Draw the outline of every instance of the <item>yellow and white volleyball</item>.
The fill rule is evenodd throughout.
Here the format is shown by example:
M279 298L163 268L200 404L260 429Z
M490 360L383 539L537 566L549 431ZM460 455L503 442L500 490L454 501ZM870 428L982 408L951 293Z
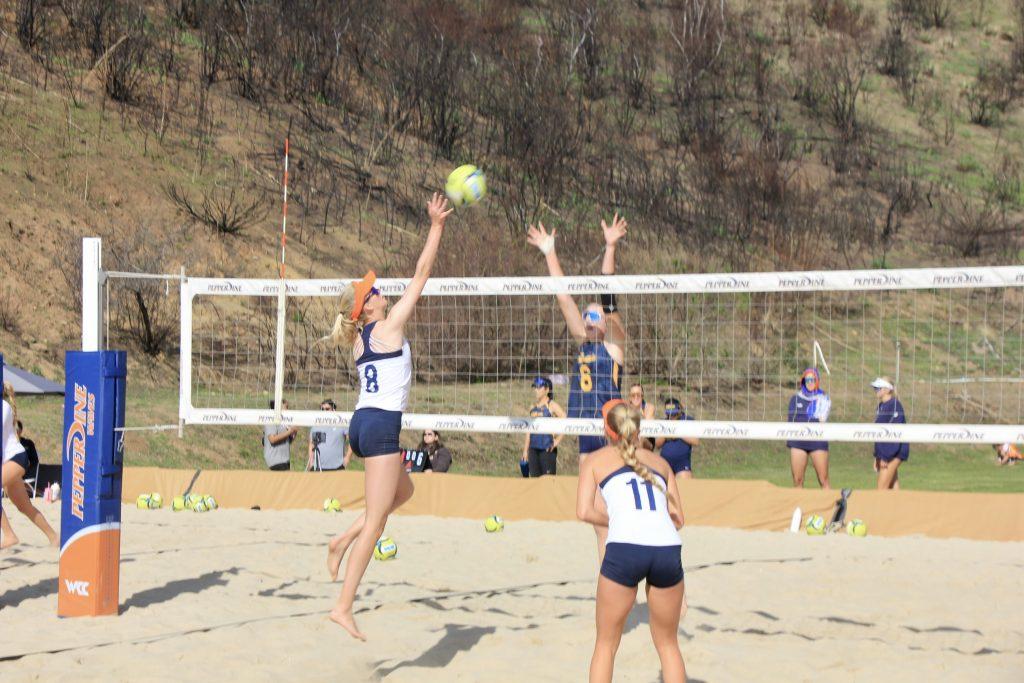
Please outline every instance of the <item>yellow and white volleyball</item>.
M150 505L150 494L140 494L137 498L136 504L138 509L149 509Z
M161 494L155 492L150 495L149 502L149 507L152 509L158 509L162 508L163 500Z
M342 508L340 500L336 498L326 498L323 503L323 510L326 512L341 512Z
M378 560L389 560L397 557L397 545L393 539L385 536L378 540L375 546L373 553L374 558Z
M215 499L212 495L206 495L204 498L204 502L208 510L214 510L218 508L218 505Z
M484 197L487 191L485 174L474 165L468 164L456 168L448 177L445 188L445 193L454 206L472 205Z
M485 520L484 525L486 531L490 533L499 532L504 529L504 521L499 515L492 515Z
M867 524L862 520L858 519L854 519L847 523L846 531L848 535L859 537L864 537L867 533Z
M172 500L172 504L171 506L173 511L181 511L185 509L186 505L184 496L175 496Z
M825 530L825 520L819 515L816 514L809 517L806 524L806 533L809 535L823 535Z
M208 508L204 500L200 499L193 504L192 509L195 512L207 512Z

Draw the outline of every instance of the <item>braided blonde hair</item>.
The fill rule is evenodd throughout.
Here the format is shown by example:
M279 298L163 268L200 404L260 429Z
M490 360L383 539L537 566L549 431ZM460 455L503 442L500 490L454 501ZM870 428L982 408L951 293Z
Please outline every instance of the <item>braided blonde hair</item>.
M613 408L608 414L608 423L611 428L619 437L615 445L624 463L646 482L666 493L665 487L653 475L650 469L638 460L636 453L640 423L643 414L636 408L623 402Z
M14 422L17 423L18 418L17 409L15 401L15 392L13 386L8 382L3 382L2 395L3 400L7 402L11 407Z
M339 306L340 312L336 319L331 332L322 341L329 341L337 346L343 343L350 348L354 345L356 339L365 322L365 314L361 313L358 320L353 321L349 313L353 308L355 301L355 283L349 283L342 291L339 297Z

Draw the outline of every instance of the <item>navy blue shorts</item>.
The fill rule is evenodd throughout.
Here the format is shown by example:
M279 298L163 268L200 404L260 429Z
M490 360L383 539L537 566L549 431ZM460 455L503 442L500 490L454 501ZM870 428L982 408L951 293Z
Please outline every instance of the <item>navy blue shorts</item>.
M600 571L601 575L623 586L636 587L644 579L651 587L668 588L676 585L685 578L681 562L681 546L649 546L615 542L606 544L604 559Z
M587 435L583 436L579 436L579 451L580 455L586 455L607 445L607 441L605 437L601 436L592 436Z
M677 474L684 471L691 471L691 454L665 454L663 451L662 456L668 463L672 469L673 473Z
M809 453L815 451L829 451L829 446L827 441L786 441L786 447L803 450Z
M28 454L22 450L22 452L8 458L7 458L6 462L15 462L24 469L27 474L30 466Z
M355 411L349 429L349 440L353 453L360 457L370 457L400 452L399 435L402 425L402 411L390 411L374 408L363 408Z

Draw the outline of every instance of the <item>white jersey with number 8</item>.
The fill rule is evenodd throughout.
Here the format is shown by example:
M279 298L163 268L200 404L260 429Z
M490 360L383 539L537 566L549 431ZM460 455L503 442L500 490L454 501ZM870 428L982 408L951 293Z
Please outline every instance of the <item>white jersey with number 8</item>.
M402 349L389 352L376 352L371 349L371 333L375 323L369 323L361 332L363 347L362 355L355 361L360 380L360 395L355 409L370 408L392 411L404 411L407 406L412 375L411 349L407 340L403 340Z

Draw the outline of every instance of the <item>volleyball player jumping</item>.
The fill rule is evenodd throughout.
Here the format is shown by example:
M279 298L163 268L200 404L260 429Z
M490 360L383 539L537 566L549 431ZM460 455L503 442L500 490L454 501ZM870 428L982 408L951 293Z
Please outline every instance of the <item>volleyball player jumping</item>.
M352 451L364 460L366 510L346 532L332 538L329 543L327 564L332 580L336 579L344 554L352 546L346 567L342 592L329 617L354 637L365 641L353 618L353 605L358 587L368 565L374 546L384 529L390 513L412 497L414 486L404 467L399 441L403 412L406 408L412 377L411 348L404 334L404 326L411 316L434 264L447 217L452 212L443 196L435 193L428 205L431 226L413 277L398 302L389 309L387 301L374 286L375 276L372 270L360 281L349 284L340 295L340 313L328 338L351 348L360 380L360 393L349 431Z
M617 308L614 294L601 294L601 303L589 303L581 313L568 293L558 293L557 300L570 333L579 345L578 354L572 377L567 409L568 418L600 418L602 406L608 401L621 398L621 379L624 360L624 346L627 335ZM555 248L556 229L549 234L542 224L529 227L527 242L536 247L544 254L550 275L557 278L564 276ZM602 267L602 275L614 275L616 244L627 233L627 222L616 213L610 225L601 220L605 243ZM604 436L579 436L579 450L581 461L590 453L603 447L606 443ZM599 560L603 558L607 527L595 524L598 541Z

